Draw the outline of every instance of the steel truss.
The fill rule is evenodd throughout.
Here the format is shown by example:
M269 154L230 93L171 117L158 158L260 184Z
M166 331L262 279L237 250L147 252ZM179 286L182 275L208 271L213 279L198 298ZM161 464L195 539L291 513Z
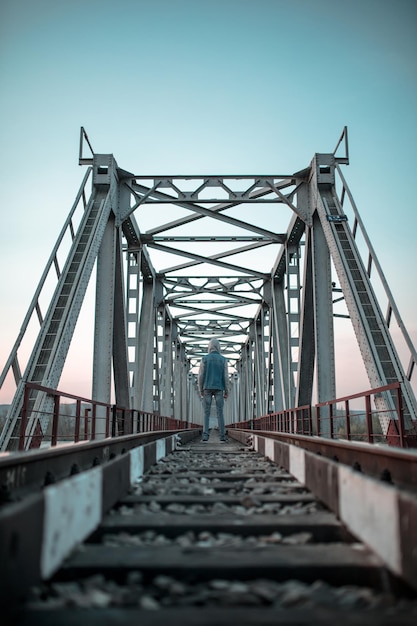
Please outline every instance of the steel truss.
M12 371L17 388L0 441L2 450L15 448L26 380L57 388L94 263L97 269L92 398L109 403L113 384L116 404L201 423L202 411L196 383L197 367L211 337L217 337L229 362L232 393L226 408L226 422L243 421L272 412L308 404L336 398L334 316L350 318L372 388L401 381L407 430L414 433L417 406L410 382L417 356L339 165L349 163L346 127L333 154L316 154L308 167L291 175L178 175L136 176L120 168L111 154L95 154L83 128L80 135L80 163L89 166L72 208L52 252L0 380L0 386ZM28 407L28 448L34 436L46 431L49 398L34 391ZM24 369L19 365L19 347L33 317L39 322L39 333ZM385 434L395 427L395 401L388 395L379 398L380 421ZM395 318L408 350L409 364L404 368L394 345L390 324ZM46 313L41 310L40 297L47 279L54 276L55 290ZM376 274L388 306L385 317L371 281ZM65 238L72 240L63 268L57 260ZM345 314L336 313L334 303L345 302Z

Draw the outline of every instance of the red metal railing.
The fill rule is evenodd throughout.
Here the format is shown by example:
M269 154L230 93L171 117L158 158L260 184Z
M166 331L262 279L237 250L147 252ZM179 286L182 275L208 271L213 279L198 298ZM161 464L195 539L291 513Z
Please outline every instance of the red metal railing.
M24 398L21 417L18 449L23 451L26 447L26 440L30 438L30 448L39 448L43 442L50 441L50 446L54 447L59 443L75 443L82 441L95 440L100 432L101 437L115 437L127 434L166 430L176 430L192 428L198 428L198 425L150 412L128 409L114 405L85 398L29 382L25 384ZM32 391L43 392L53 400L53 408L49 414L37 414L33 409L29 409ZM43 417L48 424L46 431L42 432L40 421ZM34 421L31 434L27 434L29 419Z
M229 425L230 428L240 428L311 436L312 435L351 441L362 441L370 443L380 443L400 447L417 447L417 433L415 423L406 429L404 419L404 414L402 394L400 383L396 382L379 388L309 406L309 405L273 413L250 420ZM377 401L384 393L391 401L384 404ZM390 409L383 406L390 406L395 407ZM372 410L372 401L375 406Z

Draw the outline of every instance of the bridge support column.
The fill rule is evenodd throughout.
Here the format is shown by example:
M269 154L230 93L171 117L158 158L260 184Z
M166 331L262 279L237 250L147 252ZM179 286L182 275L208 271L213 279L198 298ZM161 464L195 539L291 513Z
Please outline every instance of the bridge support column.
M192 421L190 417L190 410L189 379L184 346L178 341L177 332L177 328L175 327L174 335L175 339L175 350L173 366L173 373L172 388L174 397L173 404L173 413L175 418L188 421Z
M271 322L273 349L273 366L274 376L273 380L274 390L274 411L276 412L292 406L289 403L292 393L290 388L292 385L292 379L290 375L289 360L289 345L287 319L284 290L284 281L273 281L272 290L272 318Z
M153 394L154 360L155 324L154 289L154 282L144 281L143 284L141 309L136 349L136 366L134 380L135 408L149 412L153 412Z
M125 408L131 408L129 376L128 354L127 349L128 343L125 298L125 288L124 284L122 240L120 229L118 227L116 236L115 280L114 303L113 353L113 368L115 395L115 401L118 406ZM125 422L123 426L124 435L132 433L132 423Z
M265 329L265 308L261 307L258 317L255 321L254 328L254 382L256 407L254 407L255 411L255 416L258 417L266 414L266 370L266 365L265 344L266 340Z
M187 401L187 410L186 408L187 419L188 423L203 424L203 405L199 393L197 379L196 375L189 371L186 377L187 389L186 397Z
M313 239L312 243L314 294L315 345L316 361L317 395L318 403L336 397L335 367L332 297L332 284L330 255L329 250L318 214L316 212L313 216ZM330 434L330 424L329 420L322 420L321 425L321 435Z
M167 317L165 309L161 312L162 318L162 343L161 366L159 385L160 411L162 415L169 417L173 415L173 395L174 391L173 384L173 330L171 320ZM160 336L157 341L161 341Z
M314 373L315 353L314 314L313 272L312 263L312 236L311 229L307 229L305 243L304 270L300 327L300 350L296 391L296 400L295 407L303 406L311 404L312 398Z
M95 319L93 366L92 399L107 403L111 402L111 375L113 344L115 276L116 254L116 239L115 218L111 215L106 226L97 259L97 273ZM96 421L96 438L105 438L105 410L97 406Z
M242 351L241 368L241 373L240 378L241 382L240 389L240 411L242 414L241 421L245 421L253 419L254 415L253 374L252 341L250 335L247 342L244 346Z

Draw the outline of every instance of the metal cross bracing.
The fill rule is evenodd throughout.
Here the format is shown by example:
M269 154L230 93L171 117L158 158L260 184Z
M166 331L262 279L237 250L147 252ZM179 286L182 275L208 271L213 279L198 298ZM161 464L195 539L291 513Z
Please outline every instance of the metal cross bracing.
M114 387L114 400L119 406L153 412L201 423L202 411L196 383L197 367L211 337L217 337L229 362L231 399L226 405L226 423L242 421L281 410L336 398L335 353L335 321L337 317L353 327L372 389L397 381L401 383L406 430L414 434L417 405L411 382L417 353L407 332L340 166L349 162L346 127L333 153L316 154L308 167L290 175L135 175L120 168L111 154L95 154L83 128L80 135L80 164L89 166L73 206L54 247L1 377L0 386L12 372L16 390L0 440L1 449L15 449L26 380L56 390L94 265L96 269L96 285L92 399L110 403ZM34 390L26 407L28 422L26 441L29 448L34 435L46 432L51 398ZM388 391L376 401L383 433L395 427L398 407ZM32 319L36 319L40 329L24 368L19 362L19 349ZM398 354L391 329L394 318L402 334L409 362L404 364ZM40 297L51 278L56 283L46 311L42 310ZM385 317L382 312L383 301L388 309Z

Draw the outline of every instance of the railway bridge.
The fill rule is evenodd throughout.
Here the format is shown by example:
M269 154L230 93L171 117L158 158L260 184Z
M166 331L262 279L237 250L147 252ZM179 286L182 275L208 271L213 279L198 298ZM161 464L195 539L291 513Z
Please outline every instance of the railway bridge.
M303 575L309 583L332 572L357 569L384 571L398 583L417 590L416 488L417 484L415 366L417 353L399 311L341 167L349 163L348 135L345 127L333 152L315 154L310 164L291 174L200 175L192 174L136 175L120 167L112 154L95 153L84 127L80 130L79 164L87 167L83 181L54 246L0 378L0 384L15 387L0 438L2 498L0 521L4 530L1 548L8 585L6 598L22 599L30 586L51 578L78 543L95 532L110 508L170 454L190 453L190 468L198 454L212 469L210 457L223 468L237 463L238 454L261 454L300 483L294 489L306 488L345 525L345 530L373 552L365 564L343 554L340 563L307 565ZM199 444L203 413L197 386L198 365L211 338L217 338L228 362L231 391L224 410L230 442L221 448L215 440L206 447ZM94 334L90 397L58 388L88 287L95 277ZM339 394L336 383L338 337L347 327L356 340L361 367L369 380L355 394ZM296 577L310 558L306 551L289 555L286 567L264 560L265 571L274 578ZM254 567L236 557L237 566L224 572L225 578ZM163 506L165 492L160 484L152 506ZM253 494L242 493L239 505L250 510ZM130 570L152 569L144 555ZM159 574L179 569L161 561ZM253 464L244 479L258 483ZM187 576L196 571L197 562L189 562ZM315 533L306 522L299 532ZM81 499L71 503L72 487ZM146 492L140 492L141 506L146 504Z
M338 330L352 327L368 379L358 391L399 384L399 394L393 388L373 395L380 431L386 438L399 436L398 403L401 399L401 437L414 439L417 404L411 383L417 355L340 166L349 162L347 128L343 132L333 153L315 154L310 164L296 173L281 175L135 175L119 167L112 154L95 154L83 127L80 134L79 164L88 166L82 184L49 258L0 379L16 386L0 441L1 450L17 449L24 417L23 449L38 446L49 426L54 399L36 386L57 390L88 285L95 269L96 290L91 399L99 402L196 423L201 419L200 401L196 387L196 369L211 337L218 338L229 365L232 394L226 410L228 423L244 421L285 410L324 403L337 398L335 360ZM106 436L104 408L97 407L95 437ZM24 363L20 351L34 325L38 330ZM320 421L321 434L326 434L330 421ZM135 424L125 422L126 432L135 432ZM395 343L401 335L401 354ZM28 382L32 387L24 400Z

